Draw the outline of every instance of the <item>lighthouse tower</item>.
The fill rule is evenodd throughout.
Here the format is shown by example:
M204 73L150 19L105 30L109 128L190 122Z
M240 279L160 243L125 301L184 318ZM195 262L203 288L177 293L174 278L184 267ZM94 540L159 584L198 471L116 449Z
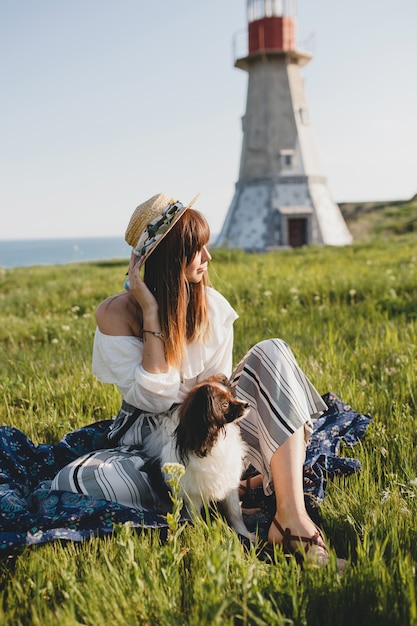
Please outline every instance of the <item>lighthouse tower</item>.
M305 97L301 68L311 60L312 54L297 49L296 38L295 0L247 0L248 14L248 52L235 60L235 66L248 72L247 108L243 120L243 137L239 177L235 189L235 193L216 245L258 251L313 244L336 245L349 245L352 239L339 208L330 195L316 152L312 126Z

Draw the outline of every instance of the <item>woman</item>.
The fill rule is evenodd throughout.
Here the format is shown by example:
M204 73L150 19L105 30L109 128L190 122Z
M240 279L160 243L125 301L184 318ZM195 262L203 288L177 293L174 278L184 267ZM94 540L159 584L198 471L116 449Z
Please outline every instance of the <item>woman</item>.
M122 407L107 438L106 447L78 459L62 469L53 481L52 488L82 493L149 510L161 510L166 506L151 477L155 453L149 453L147 445L159 427L163 418L172 414L195 383L221 371L230 377L232 369L233 323L238 316L227 301L208 284L207 269L211 258L208 251L209 227L204 217L192 208L195 198L187 207L164 194L158 194L137 207L126 230L126 240L133 249L128 272L128 284L125 292L108 298L98 306L93 355L93 371L100 381L117 384L123 399ZM282 544L285 550L306 552L306 558L325 564L329 558L322 537L305 509L303 489L303 467L306 439L311 431L311 421L327 408L321 397L298 366L288 346L282 340L274 339L259 343L247 353L232 375L232 381L237 397L248 402L251 408L247 417L240 423L242 435L249 447L247 463L253 465L263 477L264 490L268 495L275 491L277 511L268 533L270 544Z

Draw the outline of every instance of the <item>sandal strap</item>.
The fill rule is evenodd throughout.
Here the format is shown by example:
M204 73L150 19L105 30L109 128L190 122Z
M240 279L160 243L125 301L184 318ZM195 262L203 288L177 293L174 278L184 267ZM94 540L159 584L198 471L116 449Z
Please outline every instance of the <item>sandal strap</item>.
M303 546L306 554L312 545L317 545L321 547L325 548L322 535L318 528L317 531L312 537L304 537L291 534L291 531L288 527L284 530L275 517L273 519L273 523L281 534L283 538L282 545L285 551L292 552L297 551L291 545L291 541L297 541L307 545Z
M241 482L239 488L240 497L243 497L249 494L251 490L251 478L249 475L249 477L242 481Z

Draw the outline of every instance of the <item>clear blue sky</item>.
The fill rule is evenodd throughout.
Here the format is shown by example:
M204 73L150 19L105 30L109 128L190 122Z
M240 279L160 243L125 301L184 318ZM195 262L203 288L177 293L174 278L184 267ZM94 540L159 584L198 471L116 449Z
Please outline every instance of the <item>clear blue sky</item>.
M202 192L198 205L208 218L214 233L219 231L232 198L238 173L241 145L241 120L246 104L247 74L233 67L232 41L236 32L246 29L246 0L0 0L0 74L2 93L0 104L0 239L14 239L77 236L122 236L131 213L139 202L162 190L186 202L198 191ZM417 0L353 0L344 3L333 0L298 0L298 25L315 33L315 55L303 71L310 115L315 131L318 149L330 189L336 201L406 199L417 193L417 85L415 63L417 56Z

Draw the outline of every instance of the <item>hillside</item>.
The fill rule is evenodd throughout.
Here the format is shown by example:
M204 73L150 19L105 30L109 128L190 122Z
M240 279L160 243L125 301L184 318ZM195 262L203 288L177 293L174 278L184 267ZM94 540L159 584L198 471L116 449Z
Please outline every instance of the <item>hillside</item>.
M340 203L339 206L355 241L364 241L376 236L386 236L399 235L412 232L417 232L417 194L409 200L387 201L352 203Z

